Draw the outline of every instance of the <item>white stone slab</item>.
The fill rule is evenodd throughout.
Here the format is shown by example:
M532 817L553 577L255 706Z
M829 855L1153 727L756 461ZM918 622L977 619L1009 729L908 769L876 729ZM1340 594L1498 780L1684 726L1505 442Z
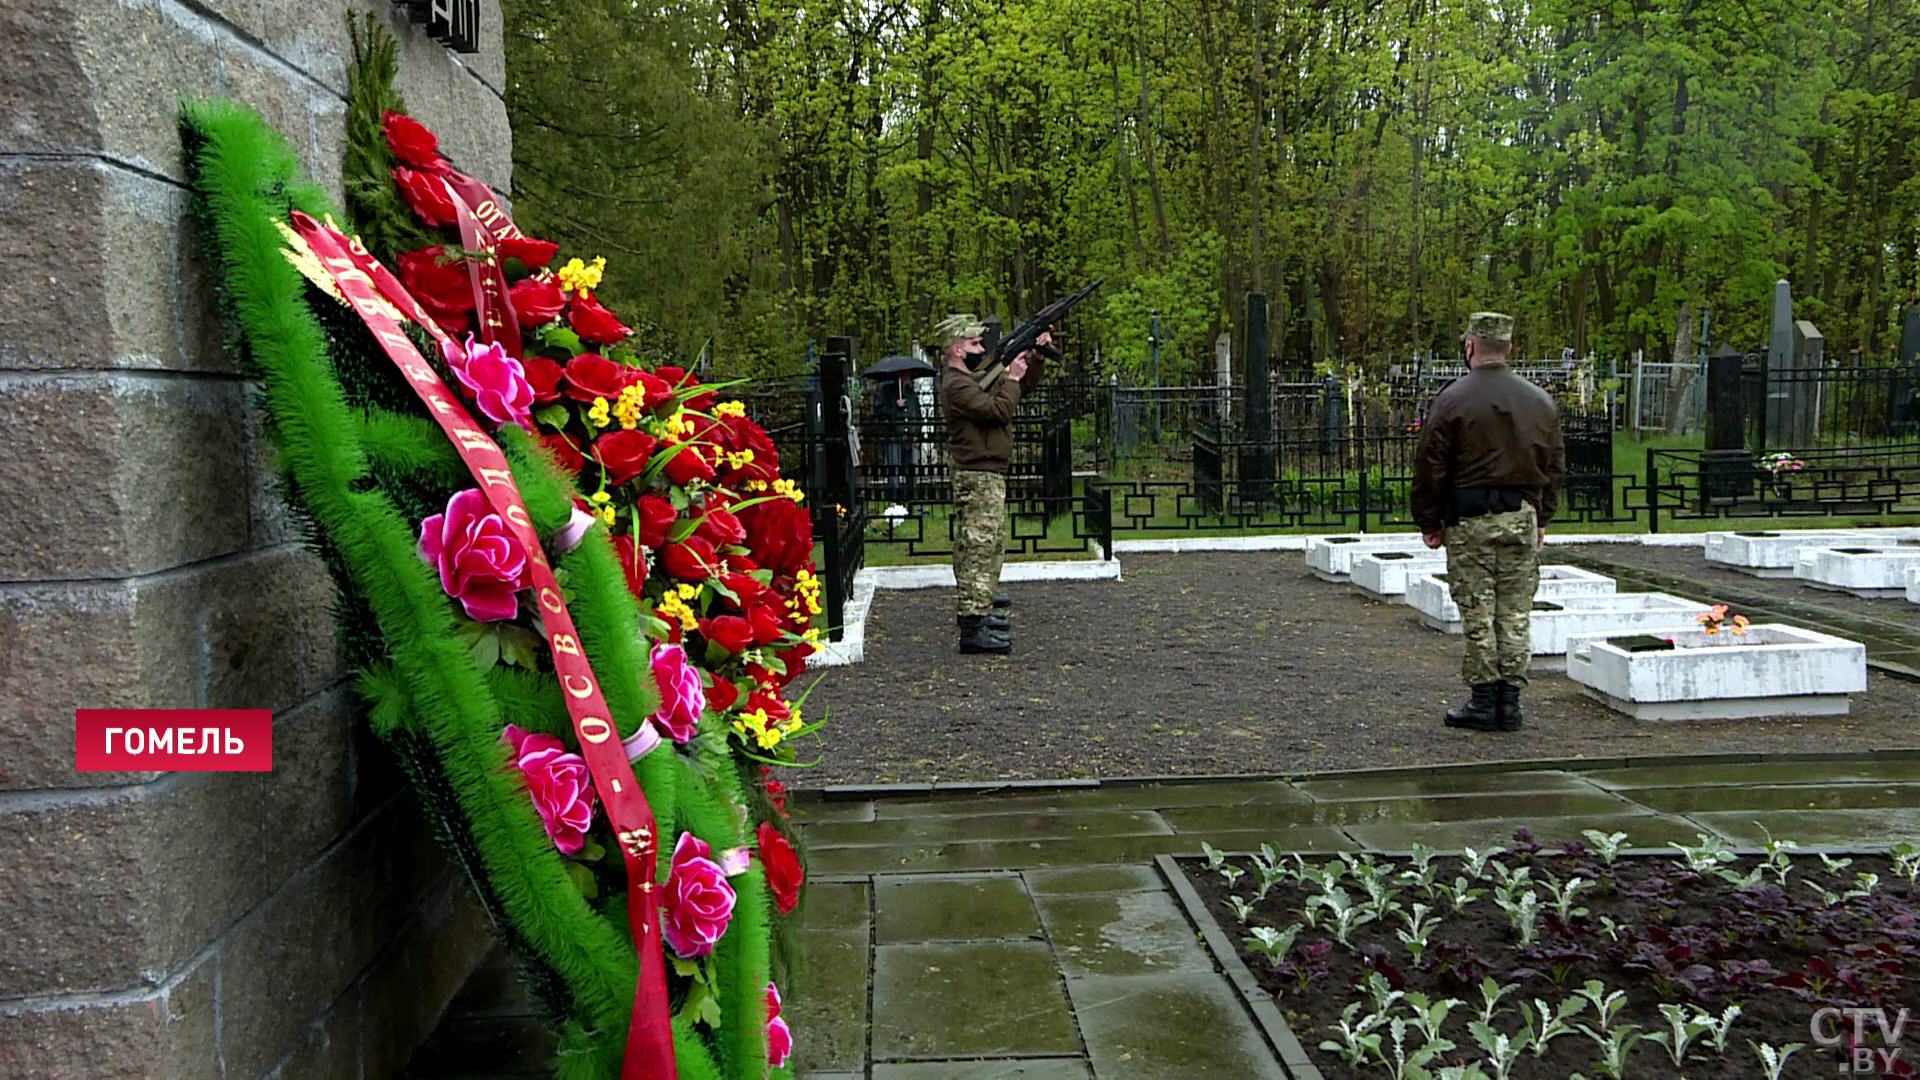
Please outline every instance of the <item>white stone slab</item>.
M1824 546L1864 538L1862 530L1763 530L1765 531L1715 532L1706 534L1703 552L1707 561L1763 577L1792 577L1799 552L1808 548Z
M1796 575L1810 584L1866 597L1904 598L1906 594L1906 574L1909 569L1920 568L1920 543L1870 545L1850 542L1845 544L1804 550L1796 564Z
M1633 653L1611 635L1572 637L1567 655L1568 676L1587 693L1618 711L1646 720L1701 720L1778 716L1845 715L1851 707L1848 695L1866 690L1866 649L1859 643L1782 624L1755 624L1743 638L1708 634L1696 627L1664 631L1655 636L1670 639L1676 648Z
M1911 568L1907 571L1906 582L1906 595L1909 602L1920 605L1920 568Z
M1419 552L1430 551L1418 533L1374 536L1354 534L1317 538L1308 544L1305 557L1309 569L1324 580L1344 583L1350 579L1354 559L1361 555L1390 551Z
M1569 640L1576 637L1616 633L1640 633L1697 626L1696 616L1710 612L1711 606L1663 593L1635 593L1594 596L1572 596L1536 601L1536 605L1551 604L1554 608L1534 610L1530 619L1531 650L1536 658L1535 666L1547 670L1562 670Z
M1392 603L1402 603L1412 576L1445 572L1446 558L1443 552L1428 551L1418 554L1405 551L1365 553L1353 559L1351 574L1353 584L1376 598Z
M1447 582L1435 573L1411 575L1404 601L1419 613L1424 624L1449 633L1462 633L1460 610L1452 601ZM1571 597L1612 595L1617 591L1614 579L1572 566L1549 565L1540 567L1540 585L1535 594L1535 600L1554 600Z

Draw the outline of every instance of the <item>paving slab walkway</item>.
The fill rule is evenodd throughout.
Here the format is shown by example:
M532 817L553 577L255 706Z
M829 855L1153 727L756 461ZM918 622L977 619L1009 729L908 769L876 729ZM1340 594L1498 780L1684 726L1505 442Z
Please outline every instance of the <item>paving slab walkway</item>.
M1632 759L1418 769L1260 779L896 791L861 789L798 793L793 806L811 850L813 879L799 929L803 963L788 997L801 1080L1288 1080L1289 1076L1154 865L1157 854L1198 854L1203 843L1246 852L1266 841L1286 851L1405 850L1417 842L1441 849L1498 844L1524 825L1543 841L1575 837L1586 828L1626 832L1633 846L1659 846L1713 832L1740 846L1759 846L1767 830L1807 846L1878 847L1920 836L1920 752L1849 756ZM481 969L408 1073L416 1080L544 1076L550 1042L501 961Z

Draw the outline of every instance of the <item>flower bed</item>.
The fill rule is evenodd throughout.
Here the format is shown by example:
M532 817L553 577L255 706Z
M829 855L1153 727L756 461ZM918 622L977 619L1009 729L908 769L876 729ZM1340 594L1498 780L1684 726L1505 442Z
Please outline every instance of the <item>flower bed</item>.
M1575 1076L1724 1080L1832 1075L1851 1052L1852 1023L1834 1010L1885 1008L1892 1023L1920 980L1920 924L1913 910L1920 849L1903 843L1888 856L1795 855L1786 840L1741 856L1707 835L1669 855L1622 855L1623 833L1541 846L1522 828L1511 849L1443 855L1417 848L1407 857L1260 855L1180 860L1196 892L1323 1074L1332 1080L1401 1076L1434 1080L1566 1080ZM1866 1020L1864 1047L1898 1050ZM1878 1075L1916 1075L1896 1052L1892 1070L1876 1068ZM1768 1050L1787 1059L1776 1075L1764 1061Z
M1866 690L1866 654L1864 645L1801 628L1775 624L1758 624L1735 629L1737 636L1716 633L1709 627L1659 633L1667 648L1635 647L1611 637L1576 638L1568 643L1567 672L1592 697L1639 719L1662 720L1720 719L1777 716L1844 715L1851 709L1849 695Z

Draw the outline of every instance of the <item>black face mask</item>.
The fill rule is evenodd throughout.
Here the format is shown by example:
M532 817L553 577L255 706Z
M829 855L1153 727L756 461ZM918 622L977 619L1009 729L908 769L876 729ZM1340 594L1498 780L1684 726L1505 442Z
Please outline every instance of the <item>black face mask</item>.
M988 352L984 349L976 352L972 351L963 353L962 359L970 371L977 371L988 358Z

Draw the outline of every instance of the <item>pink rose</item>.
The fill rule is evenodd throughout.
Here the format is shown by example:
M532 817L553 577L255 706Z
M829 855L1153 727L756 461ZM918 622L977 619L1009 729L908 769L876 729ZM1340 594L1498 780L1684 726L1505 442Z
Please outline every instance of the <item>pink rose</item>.
M777 1069L785 1064L792 1051L792 1036L788 1026L781 1016L782 1002L775 982L769 981L766 987L766 1002L768 1013L766 1031L769 1065Z
M522 545L490 507L478 488L468 488L449 498L445 513L432 515L422 522L419 551L426 560L437 565L444 591L460 603L469 617L481 621L499 621L514 618L518 611L517 592L527 587L527 555Z
M670 871L664 887L663 937L678 957L692 959L707 955L724 934L737 899L723 869L711 859L709 846L689 833L682 833L673 852Z
M503 738L511 746L517 766L523 775L529 793L550 838L562 854L573 855L582 851L586 831L592 826L595 798L588 769L581 755L566 752L559 739L543 733L529 733L509 723L504 730Z
M535 399L535 393L521 362L509 356L501 344L476 345L474 336L468 333L465 346L450 338L443 346L443 355L460 383L472 393L482 414L497 424L516 423L531 433L535 430L529 410Z
M680 645L655 644L650 655L652 672L661 696L661 706L652 718L655 727L678 744L684 744L694 737L699 719L706 706L706 698L699 671L688 662L685 652Z

